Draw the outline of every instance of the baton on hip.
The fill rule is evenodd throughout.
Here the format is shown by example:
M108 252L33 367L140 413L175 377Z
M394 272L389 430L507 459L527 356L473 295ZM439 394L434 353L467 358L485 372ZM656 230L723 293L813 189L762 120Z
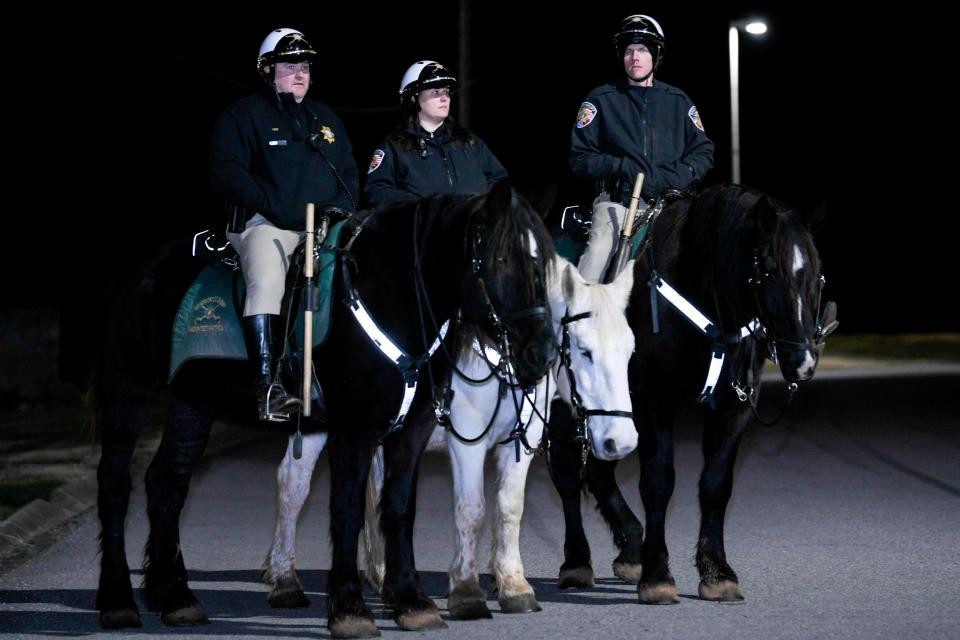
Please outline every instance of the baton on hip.
M616 252L606 273L603 283L609 283L616 279L629 260L631 237L635 218L640 199L640 195L645 175L640 171L637 175L623 229L619 239Z
M305 279L304 286L304 340L303 347L304 355L303 362L302 415L309 418L311 414L312 365L313 299L314 261L313 257L314 249L314 204L309 202L306 206L306 226L304 272Z

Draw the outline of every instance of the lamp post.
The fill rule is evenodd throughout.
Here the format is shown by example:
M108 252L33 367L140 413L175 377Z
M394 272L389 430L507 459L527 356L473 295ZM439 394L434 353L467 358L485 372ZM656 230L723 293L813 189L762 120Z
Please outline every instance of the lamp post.
M752 35L760 35L766 33L767 27L763 21L755 20L735 20L730 23L728 38L730 73L731 127L731 158L732 182L737 183L741 182L740 162L739 99L739 33L741 29Z

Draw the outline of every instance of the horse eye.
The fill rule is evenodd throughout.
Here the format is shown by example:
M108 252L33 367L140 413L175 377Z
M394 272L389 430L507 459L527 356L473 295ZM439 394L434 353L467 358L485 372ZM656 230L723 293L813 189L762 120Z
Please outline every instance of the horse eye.
M592 351L588 349L584 349L580 350L580 352L583 358L584 357L588 362L592 363L593 361Z

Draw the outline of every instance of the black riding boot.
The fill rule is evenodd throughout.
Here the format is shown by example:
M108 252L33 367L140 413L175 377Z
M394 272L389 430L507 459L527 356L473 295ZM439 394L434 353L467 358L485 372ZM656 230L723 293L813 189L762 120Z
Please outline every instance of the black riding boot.
M242 321L248 354L255 368L254 392L257 398L259 418L263 421L287 421L300 404L299 399L288 394L281 384L277 375L277 346L274 340L274 326L279 320L279 316L266 314L243 317Z

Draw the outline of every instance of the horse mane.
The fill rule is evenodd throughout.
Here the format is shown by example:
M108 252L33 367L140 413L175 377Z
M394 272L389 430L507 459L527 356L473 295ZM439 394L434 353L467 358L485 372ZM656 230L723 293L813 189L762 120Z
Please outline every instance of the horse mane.
M718 185L706 189L675 217L664 216L678 234L674 241L688 243L697 264L702 271L701 280L731 287L744 280L751 265L741 257L751 255L763 240L770 241L769 254L776 259L778 269L789 269L792 247L797 243L810 256L816 255L811 236L800 221L781 203L761 192L741 185ZM767 231L766 238L760 219L765 206L779 213L775 226Z

